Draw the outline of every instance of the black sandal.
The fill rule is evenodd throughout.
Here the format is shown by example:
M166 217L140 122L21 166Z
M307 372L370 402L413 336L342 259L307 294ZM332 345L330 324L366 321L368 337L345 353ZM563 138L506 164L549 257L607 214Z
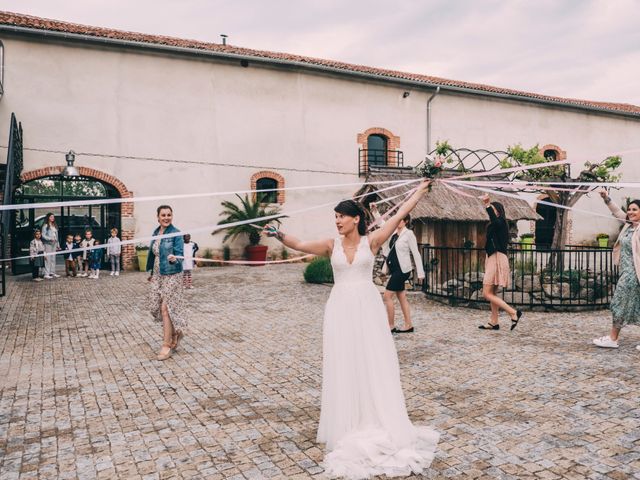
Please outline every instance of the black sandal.
M515 329L519 321L523 314L523 312L519 310L517 310L516 314L517 316L515 320L513 319L511 319L512 324L510 329L511 331Z
M414 327L412 327L410 328L405 330L395 329L395 333L413 333L414 331Z
M485 325L481 325L478 327L479 329L488 330L498 330L500 329L500 325L498 324L492 325L494 324L488 323Z

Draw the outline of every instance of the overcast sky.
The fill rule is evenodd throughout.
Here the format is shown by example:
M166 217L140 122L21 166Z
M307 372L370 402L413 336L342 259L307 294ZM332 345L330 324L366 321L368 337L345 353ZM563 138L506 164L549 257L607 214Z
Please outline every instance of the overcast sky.
M394 0L320 0L0 0L0 9L91 25L217 42L221 33L229 34L229 43L243 47L292 53L486 84L558 96L628 103L640 105L640 0Z

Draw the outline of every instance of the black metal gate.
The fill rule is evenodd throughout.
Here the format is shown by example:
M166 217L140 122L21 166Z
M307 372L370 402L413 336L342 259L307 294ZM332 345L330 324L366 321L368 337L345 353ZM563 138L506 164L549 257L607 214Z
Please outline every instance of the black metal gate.
M7 205L13 203L13 196L14 188L19 182L23 166L23 135L21 123L17 122L14 112L11 115L8 145L7 162L2 172L4 175L2 204ZM0 226L0 257L7 258L10 256L9 252L7 235L11 230L12 211L2 211ZM2 270L0 277L1 284L0 291L0 297L6 294L5 274L6 262L0 262L0 267Z
M54 213L58 227L60 244L63 245L67 234L84 236L85 230L91 229L94 237L104 243L110 235L110 229L115 227L121 232L121 204L99 204L89 205L28 208L28 204L84 200L96 200L120 197L116 188L111 185L89 177L64 177L56 175L36 179L21 185L15 190L15 204L25 204L25 208L14 212L12 243L12 257L28 256L29 245L35 229L41 229L47 213ZM14 275L31 272L28 259L13 260L12 269ZM59 256L58 263L62 263L63 259Z

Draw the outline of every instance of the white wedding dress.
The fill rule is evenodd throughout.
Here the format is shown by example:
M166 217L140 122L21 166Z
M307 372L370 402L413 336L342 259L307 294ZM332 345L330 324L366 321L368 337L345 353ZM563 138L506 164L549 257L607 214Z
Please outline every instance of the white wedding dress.
M363 235L353 258L353 264L349 264L339 237L335 240L331 260L335 282L325 309L323 333L323 376L321 412L317 440L326 444L328 453L323 464L328 475L353 479L367 478L374 475L403 476L421 472L431 464L439 437L437 432L428 427L414 426L409 420L402 391L397 353L388 324L386 311L379 292L372 280L374 260L367 237Z

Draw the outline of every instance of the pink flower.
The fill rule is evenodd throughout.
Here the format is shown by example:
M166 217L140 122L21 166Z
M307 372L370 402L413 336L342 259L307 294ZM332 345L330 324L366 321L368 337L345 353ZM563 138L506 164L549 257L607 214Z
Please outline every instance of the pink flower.
M439 168L443 167L442 166L442 161L440 160L438 160L434 162L434 167Z

